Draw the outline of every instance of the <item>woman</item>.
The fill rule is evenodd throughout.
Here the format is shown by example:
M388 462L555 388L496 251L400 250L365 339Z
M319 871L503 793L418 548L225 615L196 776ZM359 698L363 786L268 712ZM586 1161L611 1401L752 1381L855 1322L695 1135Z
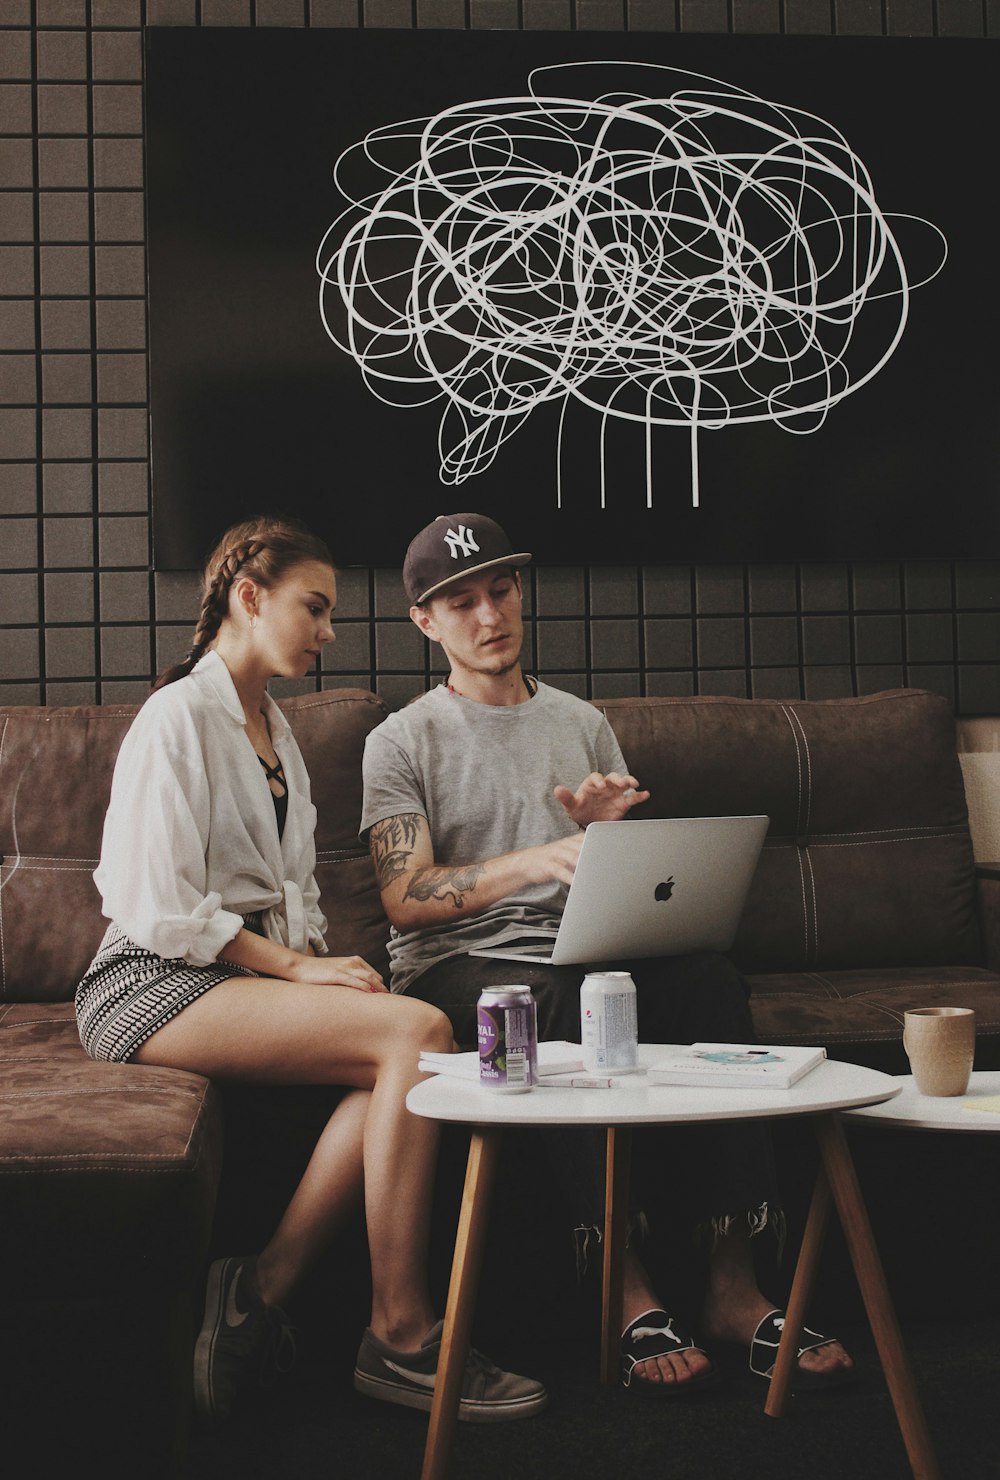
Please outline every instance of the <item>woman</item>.
M302 756L266 686L271 677L302 678L333 636L336 577L326 545L296 525L260 517L229 530L207 562L200 615L189 657L161 675L125 738L117 760L96 880L110 926L75 998L81 1041L94 1058L179 1068L215 1078L281 1084L340 1084L351 1087L325 1126L293 1198L266 1248L256 1257L215 1260L209 1271L205 1317L195 1350L195 1399L204 1415L222 1417L268 1366L286 1326L281 1304L348 1215L363 1185L372 1274L372 1312L355 1368L355 1387L371 1396L426 1410L441 1341L426 1282L426 1252L437 1135L435 1124L409 1114L404 1104L422 1049L449 1051L453 1036L446 1016L421 1002L389 994L379 974L360 957L329 957L315 879L314 810ZM463 1390L462 1417L495 1420L525 1416L546 1405L542 1384L506 1373L473 1352Z

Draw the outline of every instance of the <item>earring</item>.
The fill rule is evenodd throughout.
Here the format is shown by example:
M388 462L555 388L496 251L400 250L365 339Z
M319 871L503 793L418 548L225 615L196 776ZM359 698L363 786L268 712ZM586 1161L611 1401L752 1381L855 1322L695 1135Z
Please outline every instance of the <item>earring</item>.
M253 613L249 619L249 627L252 632L255 629L257 621L257 614Z

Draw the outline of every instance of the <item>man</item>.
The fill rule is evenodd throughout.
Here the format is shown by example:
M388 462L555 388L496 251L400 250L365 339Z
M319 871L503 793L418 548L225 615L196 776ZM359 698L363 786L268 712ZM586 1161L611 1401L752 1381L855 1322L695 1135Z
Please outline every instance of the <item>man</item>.
M596 708L522 673L521 569L532 557L514 550L500 525L477 513L440 516L412 540L402 571L413 621L430 640L440 643L451 667L448 680L378 726L365 745L362 835L367 834L385 910L393 928L390 949L393 990L410 992L448 1012L460 1047L475 1046L475 1005L483 986L526 981L538 1002L540 1039L579 1039L579 989L585 967L553 967L468 957L471 949L555 933L588 822L623 819L650 795L629 772L610 726ZM751 1350L751 1370L768 1375L782 1318L755 1283L750 1237L776 1218L770 1148L764 1128L750 1121L675 1134L669 1157L655 1156L651 1175L671 1204L707 1230L712 1241L699 1341L738 1344ZM748 1041L753 1035L744 980L726 958L707 954L695 957L619 963L636 981L641 1036L649 1041ZM663 1305L634 1249L626 1258L621 1374L626 1385L668 1396L687 1396L715 1376L710 1357ZM581 1131L564 1134L556 1163L580 1200L583 1228L599 1221L600 1164ZM827 1385L845 1378L853 1363L837 1342L804 1331L797 1380L803 1385Z

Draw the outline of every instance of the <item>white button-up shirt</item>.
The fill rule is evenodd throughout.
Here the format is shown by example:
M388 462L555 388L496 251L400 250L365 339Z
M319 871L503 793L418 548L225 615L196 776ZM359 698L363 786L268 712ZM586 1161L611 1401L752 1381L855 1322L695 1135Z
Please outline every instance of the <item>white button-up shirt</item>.
M264 771L246 731L244 712L229 671L218 653L208 652L189 675L156 692L145 702L123 741L116 763L99 864L94 876L106 915L137 944L166 959L182 958L195 966L214 962L243 925L243 915L260 910L266 937L302 952L310 943L318 954L325 954L325 922L314 877L316 810L311 801L308 776L299 748L279 707L266 695L264 713L288 786L288 812L280 841L272 795Z

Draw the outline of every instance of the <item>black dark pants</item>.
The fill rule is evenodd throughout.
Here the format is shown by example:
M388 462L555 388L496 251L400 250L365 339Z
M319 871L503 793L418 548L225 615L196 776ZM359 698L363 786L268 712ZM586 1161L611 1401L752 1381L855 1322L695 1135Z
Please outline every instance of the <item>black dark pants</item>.
M712 1125L646 1128L635 1136L632 1181L633 1203L653 1224L668 1223L674 1227L717 1226L728 1216L776 1212L774 1163L769 1132L762 1122L738 1120ZM603 964L601 968L629 970L637 987L639 1041L669 1043L754 1041L747 983L727 957L706 952L694 956ZM476 1002L484 987L522 983L530 986L537 1003L539 1039L580 1041L579 993L586 966L551 966L462 956L439 963L415 980L408 993L440 1007L450 1018L458 1045L464 1051L477 1047ZM604 1133L557 1128L546 1132L549 1156L565 1190L577 1226L600 1227L603 1221Z

